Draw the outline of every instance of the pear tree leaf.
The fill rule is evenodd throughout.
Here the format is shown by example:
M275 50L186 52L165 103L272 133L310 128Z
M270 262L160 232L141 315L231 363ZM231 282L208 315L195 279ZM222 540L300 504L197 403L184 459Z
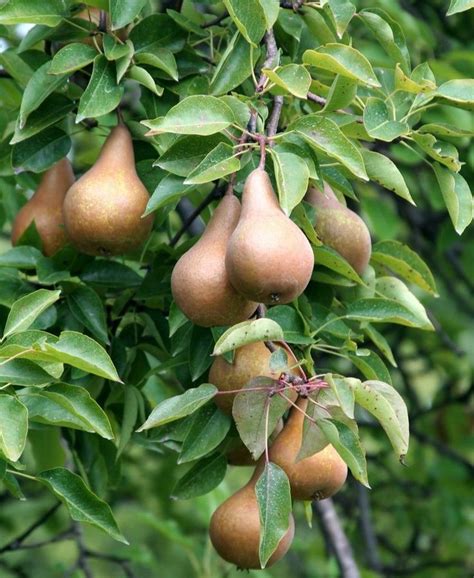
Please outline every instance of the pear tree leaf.
M49 69L48 74L56 75L61 74L67 74L73 72L82 68L93 62L97 54L97 50L91 46L77 42L75 43L68 44L59 50L54 56Z
M223 441L229 430L231 425L231 418L214 405L210 404L200 408L194 415L190 428L183 443L180 455L178 459L178 464L189 462L205 456L215 450L219 444Z
M287 92L301 99L306 99L311 85L311 76L304 66L296 64L289 64L287 65L278 67L274 69L263 69L262 72L269 78L271 82L285 90Z
M363 115L364 126L370 136L379 140L390 142L402 135L406 135L409 131L408 124L395 120L389 110L387 105L384 100L376 97L369 97L366 102Z
M411 327L420 327L420 321L417 315L401 303L392 299L372 298L359 299L348 306L346 315L348 319L355 319L361 321L391 323L399 324Z
M458 173L450 171L437 163L434 163L433 168L449 214L452 222L457 233L461 235L473 219L473 197L469 185L462 175Z
M277 465L271 462L266 464L264 469L256 484L255 489L260 517L260 536L259 555L261 566L264 569L271 556L277 548L279 543L288 531L292 509L290 486L288 478L285 472Z
M281 207L286 214L290 215L292 211L302 200L307 192L309 179L309 171L308 166L304 159L293 153L280 151L277 147L269 149L273 160L280 204Z
M26 444L28 428L28 411L24 404L15 396L0 393L0 451L7 459L16 462L21 456Z
M279 324L272 320L267 318L260 318L262 319L250 320L239 323L231 327L222 334L216 342L212 356L223 355L223 354L248 344L263 341L283 341L284 338L283 331Z
M220 484L225 476L227 468L227 458L219 452L216 452L201 459L181 478L178 481L171 493L172 497L178 499L191 499L208 493Z
M264 35L267 27L266 14L259 1L247 0L223 0L225 6L239 31L250 44L257 46Z
M450 5L446 14L448 16L465 11L470 10L468 9L474 8L474 0L451 0Z
M15 301L10 310L5 326L3 339L15 333L27 330L38 317L47 309L59 299L61 291L52 291L44 289L39 289Z
M362 375L368 379L377 379L386 381L391 384L391 374L382 360L374 351L363 349L358 349L356 353L349 353L348 357L355 367L359 370Z
M383 154L363 148L362 154L367 172L370 179L396 194L414 205L416 205L410 193L403 176L393 161Z
M240 169L240 162L239 158L235 156L234 150L232 146L221 141L212 151L210 151L197 167L190 173L184 182L185 185L195 185L209 182L220 179L229 174L236 172Z

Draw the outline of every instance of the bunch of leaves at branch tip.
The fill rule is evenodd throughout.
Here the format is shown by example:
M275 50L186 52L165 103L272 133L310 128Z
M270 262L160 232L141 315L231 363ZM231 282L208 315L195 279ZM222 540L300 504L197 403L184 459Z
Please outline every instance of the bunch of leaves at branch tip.
M314 206L317 212L316 216L315 229L323 243L334 249L347 260L357 273L361 274L366 270L371 254L371 239L369 231L365 223L356 213L345 206L340 202L331 188L325 183L323 192L315 187L310 187L305 199Z
M32 197L22 208L17 215L12 226L11 238L12 244L16 245L30 225L34 222L42 244L43 253L47 256L53 255L67 243L62 210L64 199L68 190L74 182L74 174L70 163L66 157L50 168L44 174L37 189Z
M177 305L193 323L206 327L212 326L233 325L249 318L255 311L258 304L247 299L235 290L229 280L225 265L225 257L228 241L238 222L241 210L240 203L234 195L226 195L220 202L199 241L179 259L172 272L171 285L173 297Z
M95 164L69 189L65 199L63 210L67 236L76 248L86 254L100 256L120 255L138 249L149 235L153 224L153 216L142 217L149 199L148 192L136 173L132 139L128 129L122 124L118 124L110 133Z
M347 478L347 465L331 444L326 445L322 450L304 459L298 461L298 455L301 447L303 436L303 427L308 405L308 398L300 397L291 411L289 418L280 434L276 438L269 450L270 461L283 469L288 477L293 499L298 500L320 500L330 497L340 490Z
M226 451L227 460L229 465L236 466L250 466L255 465L256 461L252 456L249 450L237 435L230 443ZM268 438L268 444L271 445L283 429L283 420L280 419L277 424L274 430Z
M249 482L243 487L221 504L212 516L209 531L211 541L216 550L222 558L242 569L260 569L261 565L259 556L260 536L260 516L255 487L263 469L264 462L260 460ZM295 527L293 516L290 512L288 530L282 538L266 565L268 567L280 560L286 553L290 547L293 540Z
M257 377L266 377L277 380L283 372L272 370L270 366L271 350L261 341L242 346L235 351L233 363L229 363L223 356L217 357L212 364L209 374L209 382L215 385L220 392L233 392L226 394L216 395L215 401L222 411L231 414L234 400L238 391L245 387L251 380ZM301 376L301 369L296 366L297 360L293 353L285 349L288 355L288 373L294 375ZM296 392L291 390L286 393L292 400L296 399ZM275 344L278 349L282 345Z
M242 198L242 210L239 222L229 241L226 256L226 267L231 282L237 291L249 299L266 304L287 303L295 299L304 291L310 280L314 265L314 257L312 249L307 239L300 229L284 213L279 204L267 172L258 167L248 177L245 183Z

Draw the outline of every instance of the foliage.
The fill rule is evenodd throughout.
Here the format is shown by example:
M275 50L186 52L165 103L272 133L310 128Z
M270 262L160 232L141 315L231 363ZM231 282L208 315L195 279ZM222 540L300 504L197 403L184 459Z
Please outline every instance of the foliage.
M79 545L77 577L91 560L97 576L110 576L110 564L150 577L167 568L178 576L221 576L225 566L209 548L205 529L213 510L226 494L244 484L247 473L228 468L225 451L238 432L256 457L264 451L264 421L275 423L290 407L276 394L270 405L252 387L242 393L235 425L212 402L217 389L206 381L213 354L230 355L239 345L267 339L289 342L309 377L320 373L329 387L316 395L327 410L306 433L302 450L311 454L324 438L335 446L354 476L336 501L364 576L458 577L466 571L468 474L466 405L472 384L472 298L474 267L472 207L474 81L471 32L474 24L470 1L418 3L390 0L297 2L222 0L172 2L101 0L87 3L108 12L98 21L79 2L10 0L0 6L0 230L0 502L0 576L20 576L27 559L10 541L58 499L66 505L39 532L48 545L38 551L38 576L63 576L76 559L71 538ZM240 194L246 177L260 162L262 145L267 149L266 165L283 209L301 227L313 245L316 265L310 285L298 301L269 308L266 317L226 328L193 327L171 300L171 268L192 243L178 240L189 231L181 200L189 199L207 222L211 203L229 180ZM90 258L68 246L52 257L42 256L40 239L33 225L14 249L9 246L10 223L36 187L41 173L68 154L79 174L95 161L118 108L133 136L137 170L151 197L145 214L155 213L154 231L142 252L116 259ZM309 184L325 181L366 219L374 240L371 262L376 278L372 284L332 249L322 244L313 230L314 210L303 199ZM304 524L303 508L297 505L299 528L293 555L261 576L310 575L339 576L335 559L325 553L323 540ZM260 509L267 521L261 544L262 561L268 559L283 532L289 501L286 476L274 465L259 482ZM282 384L264 383L278 395ZM372 522L366 488L370 480ZM65 543L56 550L51 535ZM408 409L412 439L408 450Z

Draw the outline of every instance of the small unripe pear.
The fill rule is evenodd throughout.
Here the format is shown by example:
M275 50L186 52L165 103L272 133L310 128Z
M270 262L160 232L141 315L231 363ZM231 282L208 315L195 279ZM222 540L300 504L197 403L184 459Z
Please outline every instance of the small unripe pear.
M299 398L297 402L298 409L292 408L289 418L283 429L270 448L269 453L270 461L280 466L285 472L289 479L292 497L296 500L319 500L327 498L335 494L343 485L347 476L347 466L332 445L328 444L324 449L307 458L297 461L297 457L301 447L303 436L303 428L308 399Z
M259 555L260 533L260 515L255 490L255 486L261 473L261 467L257 466L254 474L246 485L220 505L211 518L209 533L213 545L222 558L242 569L261 569ZM291 545L294 535L294 517L290 513L289 522L289 528L267 563L267 567L271 566L283 557Z
M309 188L305 199L314 206L317 212L316 217L315 230L323 243L334 249L347 260L357 273L362 274L369 262L371 254L371 239L369 231L365 223L357 214L340 203L331 188L326 183L323 192L314 187Z
M74 182L74 176L71 165L65 157L45 172L36 191L32 197L22 208L17 215L13 223L11 236L12 244L16 245L20 238L33 221L41 239L43 252L47 256L51 256L64 246L67 242L62 209L65 196L69 188Z
M127 128L119 123L110 133L95 164L69 189L64 203L63 212L67 236L79 251L87 254L103 256L118 255L138 249L149 235L153 224L153 215L142 218L149 199L148 192L136 173L132 138Z
M310 281L314 264L314 256L311 246L303 233L295 223L285 215L279 204L266 170L256 169L246 178L242 197L242 210L239 222L229 241L226 257L226 268L231 282L235 289L249 299L266 304L287 303L298 297L304 290Z

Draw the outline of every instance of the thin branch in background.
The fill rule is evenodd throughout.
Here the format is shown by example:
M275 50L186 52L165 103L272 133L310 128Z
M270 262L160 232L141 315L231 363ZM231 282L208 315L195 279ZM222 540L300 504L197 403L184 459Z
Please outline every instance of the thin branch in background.
M88 562L88 558L87 549L85 545L84 540L82 528L79 523L75 522L73 524L73 532L75 540L78 550L78 556L74 571L76 568L81 570L86 578L94 578L93 574Z
M170 246L174 247L185 232L188 230L195 220L207 206L215 200L221 197L224 191L223 187L220 187L216 184L211 191L202 201L191 213L184 216L183 224L181 228L171 240L170 242ZM201 229L201 225L199 228Z
M108 554L98 552L86 549L84 554L89 558L93 558L109 562L116 565L120 566L126 578L136 578L135 575L130 566L129 560L116 556Z
M32 524L21 534L16 538L1 548L0 549L0 554L7 552L12 551L19 549L22 544L32 533L46 522L56 511L61 505L61 502L57 502L48 510L37 520Z
M333 502L331 498L320 501L313 502L313 509L318 515L318 519L331 549L335 556L341 573L340 578L360 578L360 574L354 558L353 551L336 512Z
M377 572L380 576L384 576L383 567L379 554L377 537L374 529L371 510L370 498L368 489L360 483L356 482L356 488L359 511L359 522L365 545L365 552L369 568Z
M474 475L474 466L465 458L460 454L442 442L423 433L412 427L410 434L422 444L429 445L439 452L440 454L465 467L471 475Z

